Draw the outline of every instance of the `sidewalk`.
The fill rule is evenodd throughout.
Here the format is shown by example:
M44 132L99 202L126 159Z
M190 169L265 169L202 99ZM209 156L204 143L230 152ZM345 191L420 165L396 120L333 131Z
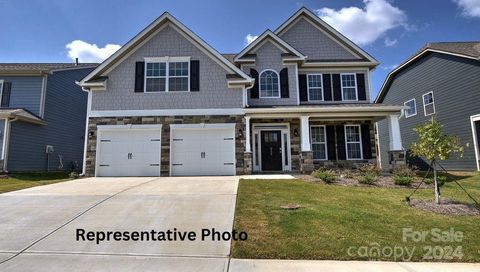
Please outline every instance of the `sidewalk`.
M368 272L386 271L391 272L474 272L480 271L480 263L436 263L414 262L385 262L363 261L317 261L301 260L297 261L291 260L261 260L239 259L231 259L228 271L233 272L287 271L292 272L316 271L337 272L343 271Z

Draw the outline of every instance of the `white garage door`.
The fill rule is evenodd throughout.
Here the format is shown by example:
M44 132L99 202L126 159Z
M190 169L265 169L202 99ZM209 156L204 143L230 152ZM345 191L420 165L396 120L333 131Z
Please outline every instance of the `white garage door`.
M153 129L129 128L125 129L121 129L99 130L99 134L97 154L97 176L160 176L160 170L161 131L159 128Z
M235 175L235 142L234 127L227 128L179 128L172 128L171 139L171 175L176 176L203 175Z

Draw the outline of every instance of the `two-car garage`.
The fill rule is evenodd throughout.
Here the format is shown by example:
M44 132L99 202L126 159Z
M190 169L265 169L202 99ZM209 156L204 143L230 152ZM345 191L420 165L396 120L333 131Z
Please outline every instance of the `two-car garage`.
M170 139L169 150L162 150L162 125L112 125L98 126L98 130L96 154L96 176L160 176L162 161L162 152L169 152L169 173L173 176L214 175L235 175L235 124L171 124L169 137L163 137L163 139Z

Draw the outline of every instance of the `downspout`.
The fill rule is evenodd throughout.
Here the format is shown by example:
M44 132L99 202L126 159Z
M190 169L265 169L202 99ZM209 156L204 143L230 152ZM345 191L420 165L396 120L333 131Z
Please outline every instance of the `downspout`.
M3 161L4 159L3 168L2 170L5 172L8 172L7 168L8 156L9 144L10 134L10 130L11 122L14 122L18 120L18 117L15 117L12 119L7 118L6 121L4 135L3 151L2 151L4 154Z
M85 126L84 145L84 150L82 167L82 171L81 176L85 176L86 174L86 162L87 156L88 138L89 118L91 109L92 95L91 91L82 87L82 90L87 92L88 93L87 104L86 121Z

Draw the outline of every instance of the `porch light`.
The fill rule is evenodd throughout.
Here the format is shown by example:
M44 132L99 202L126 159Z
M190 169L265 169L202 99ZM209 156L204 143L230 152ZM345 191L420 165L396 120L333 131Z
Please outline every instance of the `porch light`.
M298 131L298 130L299 129L295 128L293 133L296 138L299 134Z
M243 131L244 130L240 129L238 131L238 137L241 137L239 138L243 137Z

